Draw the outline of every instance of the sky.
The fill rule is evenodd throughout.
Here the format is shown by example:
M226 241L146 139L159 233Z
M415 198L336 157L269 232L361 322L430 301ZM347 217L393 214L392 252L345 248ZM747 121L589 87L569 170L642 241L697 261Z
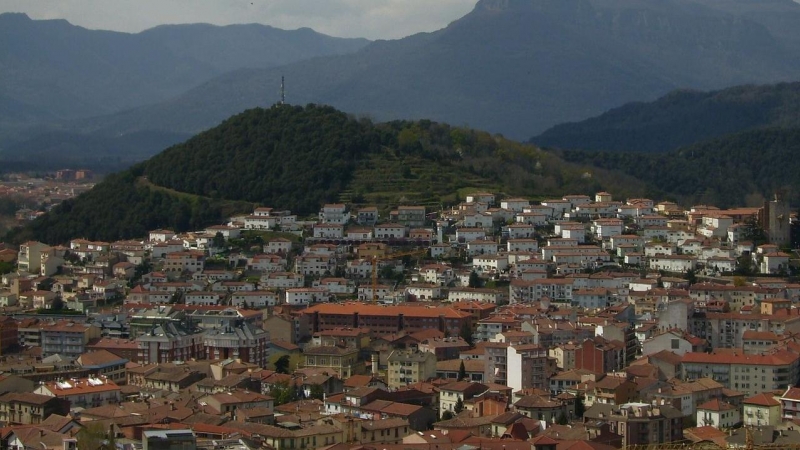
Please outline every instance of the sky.
M162 24L191 23L210 23L221 25L240 23L259 23L285 29L309 27L319 32L339 37L365 37L371 39L396 39L420 32L437 30L466 14L473 8L477 0L0 0L0 12L24 12L34 19L65 19L73 24L92 29L102 29L129 32L136 32Z

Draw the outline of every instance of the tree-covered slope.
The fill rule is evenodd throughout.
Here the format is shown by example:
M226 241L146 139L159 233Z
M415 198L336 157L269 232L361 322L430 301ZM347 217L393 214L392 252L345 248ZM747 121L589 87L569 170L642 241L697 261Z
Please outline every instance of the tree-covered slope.
M800 126L800 82L757 86L742 86L711 92L687 91L676 91L650 103L631 103L611 110L599 116L580 122L558 125L531 139L533 143L541 146L568 149L656 152L671 150L712 138L757 128Z
M499 193L537 197L606 189L622 195L641 195L647 191L643 183L617 173L567 162L529 145L513 142L484 132L425 121L375 124L365 119L360 120L329 107L312 105L301 107L283 105L265 109L250 109L124 172L109 177L87 193L63 203L27 227L10 233L8 240L39 239L49 243L61 243L73 237L108 240L141 236L150 228L167 227L183 231L219 222L233 212L247 212L256 204L288 209L301 215L315 215L322 203L337 201L388 207L412 203L424 204L432 207L454 202L461 191L469 189L490 189Z
M557 152L567 160L581 164L588 164L612 170L617 170L650 183L656 192L687 204L712 204L724 207L747 205L754 206L781 190L793 204L800 204L800 157L800 128L769 128L746 131L713 139L665 153L567 151Z

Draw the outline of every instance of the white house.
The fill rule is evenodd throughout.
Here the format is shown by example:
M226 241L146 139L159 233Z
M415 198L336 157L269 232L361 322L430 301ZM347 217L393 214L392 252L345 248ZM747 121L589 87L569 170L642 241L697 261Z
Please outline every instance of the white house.
M375 226L375 230L374 234L376 238L400 239L406 237L406 226L399 224L381 224Z
M225 294L219 292L199 291L194 291L192 292L187 292L184 297L185 304L190 305L219 305L225 296Z
M468 242L483 239L486 237L486 231L480 228L460 228L456 230L456 239L460 242Z
M320 224L315 224L313 228L313 236L316 238L324 238L339 239L344 237L344 226L340 224L332 223L322 223Z
M538 241L535 239L508 239L507 244L507 252L538 252L539 249L538 245Z
M509 269L508 255L479 255L473 257L473 268L480 273L487 274L492 273L496 275Z
M499 246L497 242L490 240L486 239L477 240L471 241L467 243L467 256L483 255L492 254L497 254Z
M439 299L443 297L441 285L429 284L413 284L406 287L405 293L407 297L412 297L418 300L430 300Z
M740 413L738 408L722 400L715 398L697 406L696 419L696 424L700 427L707 426L719 429L729 429L734 427L742 422Z
M292 306L297 306L310 305L316 303L327 302L329 299L329 292L323 288L292 288L286 290L285 297L286 295L286 304Z
M242 307L246 306L252 308L264 308L270 306L275 306L278 302L278 295L275 291L260 290L247 292L236 292L231 295L231 306L238 307Z
M342 204L325 204L319 213L319 220L321 223L332 224L338 224L342 225L347 223L350 219L350 214L347 210L346 205Z
M787 271L790 255L782 252L771 252L763 255L762 260L759 266L761 273L768 274L776 274L782 271Z
M695 257L687 255L658 255L650 258L649 261L649 268L653 270L662 270L670 272L685 272L696 268L697 259Z
M510 198L501 201L500 206L501 208L514 211L515 212L522 212L526 207L530 206L530 201L526 199L522 198Z
M515 239L534 238L536 229L534 225L522 223L514 223L506 227L509 239Z
M269 241L264 245L263 252L267 254L285 254L290 252L292 248L292 243L289 239L281 238L277 238Z
M275 272L261 276L259 286L263 289L283 289L300 287L304 285L304 277L302 274L291 272Z

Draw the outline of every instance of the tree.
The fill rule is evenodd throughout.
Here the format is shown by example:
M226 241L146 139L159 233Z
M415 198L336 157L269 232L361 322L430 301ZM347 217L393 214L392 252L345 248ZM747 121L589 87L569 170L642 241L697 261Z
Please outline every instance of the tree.
M310 386L309 398L322 400L324 397L324 390L322 386L322 385L317 384Z
M481 286L481 280L479 276L475 270L474 270L470 273L468 285L471 288L480 288Z
M462 412L464 408L464 404L463 400L459 397L456 402L455 406L454 407L454 413L457 414L461 413Z
M77 440L77 446L78 450L98 450L103 445L106 438L105 430L101 424L88 424L78 432L76 436Z
M216 233L212 241L212 243L213 247L218 248L224 248L225 244L225 239L224 235L220 232L216 232Z
M471 347L473 346L473 342L472 329L469 324L465 322L462 326L459 334L462 339Z
M450 420L454 417L452 412L450 411L444 411L441 415L441 420L443 421Z
M688 281L690 285L697 283L697 280L695 272L693 269L688 269L685 275L685 277Z
M275 361L274 366L275 364L275 369L277 373L287 374L289 373L290 357L289 355L283 355Z
M58 296L53 300L51 309L55 311L63 310L65 306L65 304L63 300L60 296Z
M283 382L275 385L270 389L270 394L274 399L275 406L293 402L299 398L297 388L287 382Z
M575 415L579 418L583 417L585 410L584 396L578 396L576 400L575 411Z
M559 414L556 419L556 423L560 425L565 425L569 423L569 420L565 412L562 410Z
M466 377L466 373L465 366L463 358L460 363L458 374L458 380L464 380Z

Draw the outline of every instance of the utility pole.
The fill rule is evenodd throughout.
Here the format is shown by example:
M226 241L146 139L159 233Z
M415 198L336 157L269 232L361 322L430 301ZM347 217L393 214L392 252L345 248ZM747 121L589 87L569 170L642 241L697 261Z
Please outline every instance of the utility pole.
M285 88L284 77L282 74L281 79L280 98L280 105L284 105L285 103Z

